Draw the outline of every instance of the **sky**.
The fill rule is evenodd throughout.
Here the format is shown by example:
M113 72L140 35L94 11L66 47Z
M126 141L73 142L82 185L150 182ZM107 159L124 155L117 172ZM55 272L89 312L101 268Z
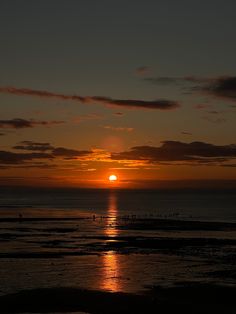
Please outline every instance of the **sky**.
M108 187L112 184L120 188L178 186L183 182L196 182L197 187L220 184L223 188L236 183L236 64L235 60L236 50L235 32L236 26L236 2L232 0L207 0L203 1L183 0L132 0L128 1L94 0L43 0L39 1L21 0L0 0L0 38L1 42L0 69L0 185L64 186L85 187ZM118 182L109 183L107 179L110 174L118 175Z

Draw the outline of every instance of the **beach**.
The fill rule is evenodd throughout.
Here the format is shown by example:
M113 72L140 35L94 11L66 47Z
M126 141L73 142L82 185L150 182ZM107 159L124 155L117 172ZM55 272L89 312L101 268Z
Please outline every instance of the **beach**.
M111 192L102 195L107 197L107 206L104 210L68 209L69 203L63 208L40 208L35 200L30 207L24 206L6 208L0 219L0 275L1 279L0 302L3 313L68 313L72 312L99 313L144 313L169 313L178 308L184 313L204 313L211 310L217 313L234 313L235 309L234 297L236 278L236 223L228 219L222 220L217 218L201 220L173 210L167 215L146 210L145 214L139 211L125 212L120 209L118 199L122 194Z

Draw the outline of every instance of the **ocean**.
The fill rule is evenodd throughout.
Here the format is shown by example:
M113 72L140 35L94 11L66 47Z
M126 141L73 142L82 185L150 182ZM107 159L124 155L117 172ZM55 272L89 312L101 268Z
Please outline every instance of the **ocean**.
M54 216L59 214L63 216L74 216L107 215L111 206L115 207L117 216L132 215L143 216L170 217L178 217L178 219L191 219L213 221L223 221L236 222L236 195L235 190L191 190L187 191L183 190L148 190L90 189L49 189L45 188L41 189L29 188L0 188L0 216L9 216L13 217L18 214L24 214L29 217L40 216Z

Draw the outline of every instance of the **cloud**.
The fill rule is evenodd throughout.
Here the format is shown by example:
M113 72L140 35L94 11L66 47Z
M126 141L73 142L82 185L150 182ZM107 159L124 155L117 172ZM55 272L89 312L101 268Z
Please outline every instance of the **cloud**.
M234 164L224 164L221 166L225 167L234 168L236 167L236 163Z
M150 67L148 66L139 66L141 67L137 67L135 70L135 74L141 76L142 76L146 75L150 73Z
M132 108L151 109L168 110L172 110L177 108L181 106L179 103L175 101L162 99L158 100L149 101L139 100L130 100L132 99L126 100L117 100L106 98L97 97L97 99L99 99L105 103L109 105L118 106L129 108L129 107Z
M91 113L91 114L80 115L75 118L74 119L73 121L77 123L79 123L83 121L90 120L96 120L103 119L103 116L100 114Z
M4 120L0 120L0 128L13 128L17 129L26 128L32 128L39 125L43 126L47 126L64 123L64 121L42 121L32 120L34 119L29 120L18 118L14 118L16 119Z
M131 132L135 129L131 127L115 127L108 125L102 127L105 129L107 129L115 131L122 131Z
M194 106L195 109L199 109L200 110L208 108L212 107L211 106L210 104L198 104Z
M18 165L22 167L24 166L33 167L37 167L38 160L43 159L50 161L54 160L62 159L66 160L77 159L79 160L84 158L86 159L90 154L92 157L93 151L69 149L62 147L55 147L48 143L42 143L31 141L23 141L18 145L14 146L13 149L25 151L31 151L29 152L24 152L0 151L0 165ZM51 165L45 163L43 164L38 164L40 168L51 168Z
M203 119L209 122L213 123L218 124L226 122L226 119L222 117L219 116L223 115L223 114L228 111L219 111L215 110L211 110L206 112L208 115L203 116L202 119Z
M77 159L79 157L86 156L92 153L90 152L92 151L87 151L85 150L81 151L72 149L68 149L63 147L57 147L59 148L54 148L52 151L52 155L55 157L63 157L67 159Z
M219 162L224 162L236 158L236 146L235 144L219 146L212 144L201 142L184 143L177 141L163 141L161 146L157 147L149 146L138 146L131 148L131 150L119 153L112 153L111 158L114 160L121 160L126 161L135 160L152 163L169 162L188 162L202 164L212 163Z
M214 114L215 115L223 113L222 111L210 110L212 111L207 111L208 114Z
M89 169L83 168L78 168L74 171L81 172L93 172L98 170L95 168L87 168Z
M31 163L23 163L19 165L17 165L17 168L22 168L26 169L29 168L46 169L54 169L58 168L58 165L54 164L52 164L41 162L33 162ZM10 167L5 167L5 169L7 169Z
M49 144L51 143L42 143L30 141L23 141L19 143L22 145L17 145L12 148L19 150L37 151L43 152L52 150L55 148Z
M133 168L127 167L112 167L108 169L113 170L138 170L141 168L131 167Z
M121 112L115 112L114 115L121 116L123 116L125 114Z
M54 157L50 154L38 152L30 153L17 153L6 151L0 151L0 164L21 164L27 161L31 161L35 159L51 159Z
M190 76L184 77L153 77L145 78L144 80L153 84L168 85L180 85L193 84L191 91L195 91L200 92L220 98L227 99L227 100L236 101L236 76L229 76L213 77L209 78Z
M184 82L183 79L176 78L172 77L151 77L143 79L148 82L153 84L164 85L174 85L178 84L178 83L180 80L182 84Z
M147 100L141 100L129 99L125 100L121 99L115 99L107 97L93 96L68 95L58 93L54 93L46 91L42 91L24 88L8 87L0 87L0 93L12 94L20 96L30 96L34 97L52 99L69 100L87 104L92 103L98 103L103 105L124 107L125 108L153 109L162 110L172 110L181 106L177 101L169 100L162 99L149 101Z
M226 77L221 77L214 79L209 80L208 85L207 83L204 87L203 85L202 91L220 98L223 98L229 100L236 101L236 76L224 76Z
M74 159L82 161L111 161L110 158L110 153L101 149L81 150L74 149L62 147L56 147L48 143L29 141L22 141L18 145L14 146L13 149L26 151L43 152L47 152L53 160L54 159L59 159L72 160Z
M189 165L196 166L200 165L234 167L236 156L236 144L222 145L216 145L203 142L194 142L188 143L177 141L163 141L160 146L137 146L133 147L129 150L116 153L110 153L101 149L81 150L73 149L62 147L55 147L48 143L42 143L31 141L24 141L13 148L24 152L4 151L0 151L0 168L7 166L28 167L37 168L37 164L41 168L49 169L58 166L60 162L70 160L77 160L83 163L72 164L75 166L81 165L83 169L94 169L94 167L87 167L87 163L92 162L100 163L103 162L116 162L123 164L120 168L126 167L130 168L147 166L168 165Z
M186 135L192 135L192 133L186 131L182 131L181 134Z
M80 150L70 149L62 147L55 147L53 146L49 143L44 143L29 141L23 141L19 143L22 145L17 145L13 147L13 149L20 150L33 151L40 152L44 152L48 151L50 154L50 158L53 158L62 157L65 159L76 159L80 157L86 156L93 153L91 152L93 151L84 150Z
M217 118L210 116L204 116L201 118L209 122L217 124L224 123L226 122L226 119L224 118Z
M146 81L152 84L165 85L182 85L188 83L190 84L201 83L205 82L205 79L192 76L187 76L185 77L150 77L143 79Z

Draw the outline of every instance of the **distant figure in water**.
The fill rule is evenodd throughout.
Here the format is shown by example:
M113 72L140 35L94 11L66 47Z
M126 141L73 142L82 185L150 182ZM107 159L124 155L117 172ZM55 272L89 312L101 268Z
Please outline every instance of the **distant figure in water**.
M19 221L22 221L23 217L23 216L20 212L19 214Z
M95 221L96 217L97 216L93 215L93 221Z

